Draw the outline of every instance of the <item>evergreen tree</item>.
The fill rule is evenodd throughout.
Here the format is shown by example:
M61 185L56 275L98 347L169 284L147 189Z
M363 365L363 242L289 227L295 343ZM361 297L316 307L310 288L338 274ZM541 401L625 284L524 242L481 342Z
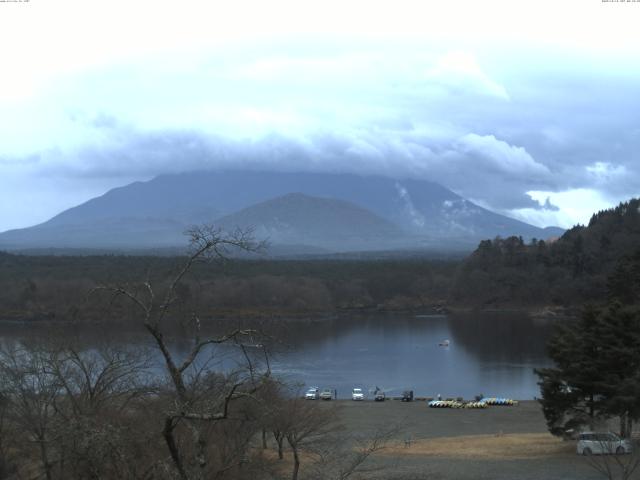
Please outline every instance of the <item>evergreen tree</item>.
M548 345L549 354L556 367L537 370L542 397L540 401L550 432L560 436L569 430L592 424L594 419L620 417L620 435L629 436L632 422L640 419L640 307L634 286L640 285L640 255L622 260L609 280L609 303L603 308L586 308L582 316L559 326Z
M540 401L550 432L555 435L562 435L566 432L593 423L594 419L602 414L604 408L599 385L604 382L603 374L596 360L601 352L602 346L598 339L598 311L588 307L580 318L568 321L558 326L554 335L547 346L549 355L555 364L555 368L535 370L539 377L542 397Z
M636 305L640 304L640 250L638 250L632 255L623 257L618 263L613 273L609 276L607 284L610 302L614 301L618 301L623 304L629 304Z
M604 346L597 359L600 368L607 373L598 385L598 389L602 391L603 403L603 413L608 416L620 416L620 434L627 437L630 433L632 421L640 419L640 309L635 306L623 306L616 302L603 310L599 317L599 339Z

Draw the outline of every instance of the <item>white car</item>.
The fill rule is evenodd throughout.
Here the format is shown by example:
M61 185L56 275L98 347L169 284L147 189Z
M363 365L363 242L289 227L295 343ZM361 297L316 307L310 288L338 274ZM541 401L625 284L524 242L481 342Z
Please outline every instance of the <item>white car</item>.
M305 399L310 400L315 400L319 398L319 388L317 387L310 387L305 394Z
M362 389L360 388L353 388L352 393L352 400L357 401L363 401L364 399L364 393Z
M577 453L581 455L604 454L617 454L619 455L632 452L632 445L630 441L625 439L620 438L616 433L606 433L584 432L579 434L577 446Z
M320 393L319 398L323 400L332 400L334 397L334 390L333 390L329 388L326 388Z

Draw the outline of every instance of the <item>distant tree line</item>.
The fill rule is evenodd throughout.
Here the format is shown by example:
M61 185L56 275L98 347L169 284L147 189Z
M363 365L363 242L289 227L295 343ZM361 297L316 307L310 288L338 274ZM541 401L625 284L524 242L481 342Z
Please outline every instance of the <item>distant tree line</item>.
M469 307L498 307L579 306L587 300L605 301L607 294L607 280L621 258L633 254L640 244L640 200L634 199L615 208L594 214L588 225L574 227L557 240L532 240L526 243L520 236L482 241L474 252L465 260L445 260L420 257L373 259L315 259L305 260L241 259L227 260L222 266L196 265L181 284L179 295L183 300L197 301L203 314L256 315L291 315L373 309L386 310L419 309L444 304ZM84 292L97 285L110 282L125 282L144 277L159 284L183 261L185 257L164 257L111 255L89 256L37 256L15 255L0 252L0 318L18 319L79 320L79 307L84 301ZM82 312L84 321L99 321L105 305L97 303Z
M182 283L177 293L182 301L197 302L202 315L219 314L264 316L308 314L367 309L403 309L422 308L446 302L459 262L419 258L391 260L248 260L228 259L218 265L196 265ZM98 301L86 302L86 292L97 285L113 282L123 283L146 277L163 288L167 275L183 263L184 257L136 257L112 255L104 256L70 257L12 255L0 253L0 319L99 321L107 303Z

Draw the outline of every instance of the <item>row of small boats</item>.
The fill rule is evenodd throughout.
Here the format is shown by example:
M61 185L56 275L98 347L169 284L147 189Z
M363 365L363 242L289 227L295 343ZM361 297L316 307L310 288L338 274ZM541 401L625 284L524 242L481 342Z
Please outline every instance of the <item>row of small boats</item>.
M428 403L428 406L432 408L453 408L457 409L464 408L486 408L489 406L483 402L461 402L453 400L433 400Z
M451 408L458 409L462 408L473 409L482 409L491 406L513 406L518 404L517 400L505 398L490 397L492 398L484 398L478 401L467 401L469 402L454 400L433 400L427 403L430 408Z
M517 405L519 401L508 398L492 397L488 398L483 398L481 401L486 403L488 405L499 405L510 406Z

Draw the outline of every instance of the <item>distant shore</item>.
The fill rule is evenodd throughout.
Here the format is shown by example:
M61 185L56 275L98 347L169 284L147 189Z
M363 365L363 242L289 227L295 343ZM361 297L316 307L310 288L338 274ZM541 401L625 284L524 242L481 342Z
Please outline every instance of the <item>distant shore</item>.
M269 309L223 309L200 312L202 319L219 320L268 321L313 321L332 320L346 316L395 315L422 317L441 316L478 312L483 313L512 313L525 314L533 318L543 320L555 320L576 316L580 311L579 307L541 306L486 306L482 307L461 305L445 305L440 304L409 308L389 308L381 306L376 306L356 308L339 308L332 310L294 310L273 308ZM0 324L13 325L78 324L115 323L113 320L84 320L80 318L70 319L57 315L53 312L0 312Z

